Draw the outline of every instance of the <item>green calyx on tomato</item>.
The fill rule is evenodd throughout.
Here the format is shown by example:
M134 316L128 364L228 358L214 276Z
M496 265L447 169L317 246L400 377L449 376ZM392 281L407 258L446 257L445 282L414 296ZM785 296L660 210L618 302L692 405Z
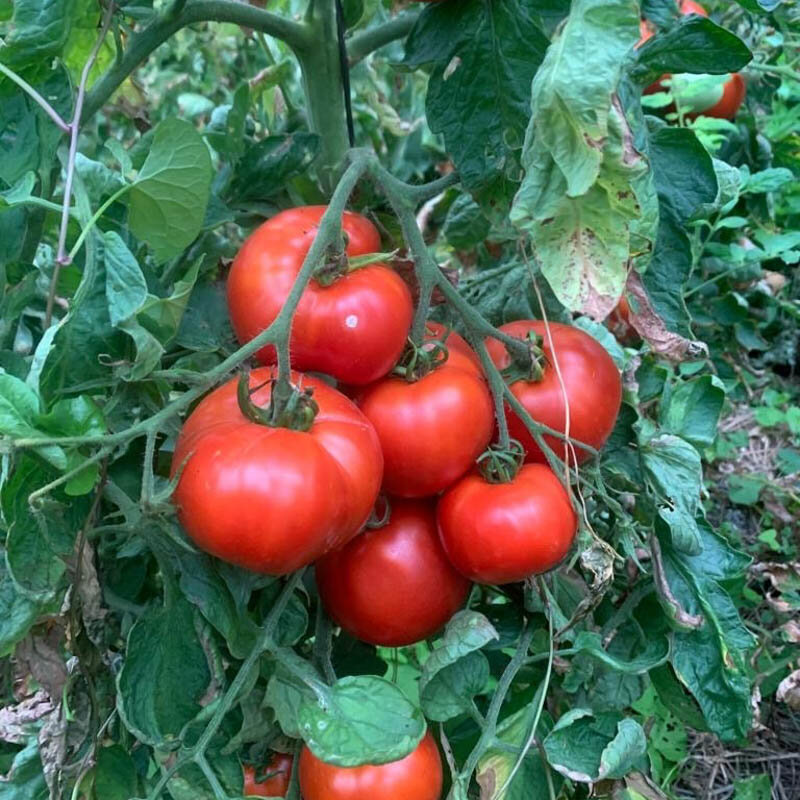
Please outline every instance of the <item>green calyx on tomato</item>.
M524 463L526 454L524 446L517 439L510 439L508 446L498 445L492 445L477 458L478 470L486 481L493 484L510 482L514 479Z
M409 382L416 382L440 366L444 365L449 357L449 351L444 342L438 339L426 339L423 345L419 346L409 339L406 348L391 374L404 378Z
M348 256L346 250L340 248L330 247L323 262L313 273L314 280L322 287L328 287L347 274L361 268L377 264L383 264L392 260L396 254L397 250L390 252L374 252L352 257ZM346 233L342 234L346 242Z
M542 380L547 360L542 348L543 338L532 330L519 339L523 347L507 348L511 360L508 366L502 370L502 374L507 383L511 384L519 380L523 380L537 382Z
M237 386L237 400L242 414L249 420L254 423L271 427L281 427L303 432L310 429L319 410L319 406L313 398L313 388L309 387L304 389L289 385L288 391L281 391L280 380L272 379L257 387L250 389L250 371L246 369L241 372ZM268 383L271 387L270 403L265 407L257 406L252 399L252 395Z

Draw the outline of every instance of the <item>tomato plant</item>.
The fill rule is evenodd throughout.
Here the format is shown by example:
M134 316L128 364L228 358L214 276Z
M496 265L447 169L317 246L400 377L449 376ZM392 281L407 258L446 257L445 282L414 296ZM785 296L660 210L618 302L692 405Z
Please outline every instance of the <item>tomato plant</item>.
M516 321L501 327L501 331L523 340L531 333L540 338L542 364L536 366L542 374L515 380L510 385L511 391L533 419L556 431L567 432L576 441L597 449L601 448L613 429L621 403L622 389L619 371L605 349L593 338L579 329L557 323L550 324L548 329L541 321ZM545 462L545 454L534 440L523 421L509 409L507 413L509 430L512 436L522 442L529 460ZM501 370L510 366L511 357L500 342L491 338L486 345L494 362ZM564 441L547 434L543 440L560 459L570 459L572 455ZM574 457L580 463L590 457L590 451L574 446Z
M300 787L306 800L358 800L369 797L375 800L437 800L440 796L443 779L441 762L438 750L431 734L427 733L417 747L403 759L380 765L368 765L356 767L339 767L328 764L316 757L308 748L304 748L300 757Z
M388 523L376 530L367 530L343 548L316 562L316 576L321 598L332 619L349 633L369 643L391 647L408 645L428 637L440 630L464 602L469 591L469 582L457 573L445 555L438 537L434 505L428 501L391 499Z
M374 430L350 401L323 382L295 372L292 377L305 393L313 390L314 409L300 409L300 428L284 427L259 418L252 413L274 402L273 370L266 368L252 372L245 386L256 389L246 397L249 407L241 408L241 381L234 379L205 397L185 422L176 445L172 465L177 484L173 498L184 528L201 549L251 570L279 575L294 571L351 539L366 521L379 490L382 473L382 456ZM309 423L307 411L315 412Z
M147 0L0 0L0 773L1 800L233 800L267 791L287 800L348 797L473 800L796 796L798 707L797 618L800 396L796 380L800 335L800 138L797 2L782 0L446 0L405 4L386 0Z

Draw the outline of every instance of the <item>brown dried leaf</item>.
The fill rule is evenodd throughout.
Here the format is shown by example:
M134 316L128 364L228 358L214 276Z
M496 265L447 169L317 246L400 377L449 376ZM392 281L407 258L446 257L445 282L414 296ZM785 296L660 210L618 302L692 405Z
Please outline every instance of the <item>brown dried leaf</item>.
M795 670L780 683L776 694L776 699L780 702L784 702L794 711L800 711L800 670Z
M39 690L33 695L24 699L18 703L0 708L0 740L16 744L22 744L26 742L30 734L30 726L52 712L55 707L45 690Z
M16 660L20 669L30 674L47 692L53 700L60 700L63 688L67 680L67 672L60 646L64 636L64 629L54 624L44 635L35 636L31 634L19 644L16 650Z
M645 289L637 272L631 271L628 276L626 287L628 294L635 300L630 305L630 322L642 338L646 340L654 352L672 361L678 362L688 358L696 358L702 355L708 355L708 346L702 342L689 340L668 330L663 320L653 308Z
M45 779L49 787L51 800L55 800L62 796L59 781L62 768L66 760L67 750L66 734L67 730L67 722L60 704L46 718L38 736L39 751Z

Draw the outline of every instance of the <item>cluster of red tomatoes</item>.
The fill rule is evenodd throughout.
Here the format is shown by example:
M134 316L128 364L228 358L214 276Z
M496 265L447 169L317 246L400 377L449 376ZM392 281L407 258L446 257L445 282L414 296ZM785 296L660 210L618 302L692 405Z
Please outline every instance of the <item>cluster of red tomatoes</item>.
M251 372L248 385L235 379L205 397L186 420L176 446L172 473L180 475L174 497L182 524L200 549L254 571L280 576L315 562L319 595L332 619L352 635L375 645L404 646L435 634L465 602L472 583L504 584L552 569L569 553L578 525L571 499L519 417L506 407L509 432L524 447L524 461L499 479L475 467L495 434L494 406L478 356L461 336L429 322L426 343L414 352L427 368L418 371L407 357L395 368L406 349L413 311L410 289L390 267L377 262L349 270L347 259L341 259L339 274L325 285L313 279L299 301L291 330L290 351L295 369L331 376L340 386L306 372L292 373L298 407L304 411L282 425L264 424L256 412L271 402L276 372L273 346L258 351L264 366ZM583 461L590 452L568 446L560 431L597 450L614 427L621 399L620 373L602 346L577 327L522 320L502 327L506 335L537 344L540 357L535 375L516 376L510 391L535 420L556 432L543 439L558 457ZM326 208L317 206L286 210L266 222L249 237L232 265L227 288L232 323L241 342L249 341L272 323L284 305ZM305 800L349 800L389 796L367 787L388 785L409 772L397 766L410 759L435 760L441 778L438 751L428 736L408 758L390 765L345 769L323 764L305 749L300 761L300 782ZM348 259L380 251L380 234L365 217L346 211L342 221ZM425 789L410 782L398 795L409 800L432 800L438 796L435 779ZM503 343L491 338L485 343L493 363L503 371L512 359ZM365 527L383 490L389 518L381 527Z
M687 117L694 118L700 115L724 119L733 119L744 101L746 90L745 82L740 74L734 73L727 76L719 76L718 81L707 75L687 75L675 76L665 75L658 81L645 89L644 94L652 94L665 91L664 81L669 79L678 80L677 84L672 87L673 93L677 92L688 112ZM707 17L708 13L701 5L693 0L682 0L679 7L682 15L690 15L694 14ZM642 21L640 28L641 37L637 47L642 45L653 36L655 31L647 22Z

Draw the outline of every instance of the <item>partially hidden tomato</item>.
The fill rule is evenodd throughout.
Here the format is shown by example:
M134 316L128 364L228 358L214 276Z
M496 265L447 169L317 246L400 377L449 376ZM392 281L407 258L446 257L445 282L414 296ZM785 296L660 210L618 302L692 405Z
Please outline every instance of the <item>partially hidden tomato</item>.
M222 559L255 571L276 575L292 572L352 538L369 517L382 481L382 456L375 430L353 403L322 380L294 373L292 381L312 390L319 411L307 432L263 425L248 420L238 406L236 378L205 397L187 419L178 438L172 463L172 475L182 469L174 497L181 523L198 547ZM252 371L249 386L256 387L275 377L272 367ZM266 384L252 394L253 403L263 406L269 404L270 388Z
M521 320L503 325L499 330L518 338L525 338L531 330L541 338L541 346L544 362L542 380L517 380L510 385L510 390L535 421L561 432L567 432L567 404L569 409L569 437L597 449L603 445L614 427L621 403L622 389L620 372L607 352L593 337L578 328L558 323L549 323L552 348L545 324L541 321ZM547 459L522 421L510 408L505 407L510 435L522 443L526 452L526 460L545 463ZM510 357L504 345L490 337L485 344L494 363L501 371L510 365ZM543 439L559 458L572 461L572 455L563 439L546 434ZM591 453L575 444L575 457L579 463L590 457ZM556 362L561 374L559 379Z
M606 326L623 345L632 345L636 343L640 340L639 334L633 326L630 319L630 306L627 298L623 295L615 308L606 320Z
M444 363L417 380L411 381L398 377L387 377L365 388L359 395L358 404L376 430L384 456L384 488L390 494L402 497L424 497L434 495L446 488L467 471L489 443L493 429L493 405L486 383L465 357Z
M462 368L473 369L479 376L483 377L483 370L479 357L465 339L456 332L435 321L427 321L426 326L426 340L440 340L448 350L448 361L451 366L458 366Z
M429 500L403 500L395 498L390 501L390 522L378 529L365 531L339 550L332 552L316 563L316 578L321 598L329 614L336 623L356 637L372 644L393 647L408 645L430 636L440 629L463 604L471 584L449 563L438 536L434 504Z
M290 347L293 368L327 373L347 384L362 385L382 377L393 367L405 345L413 312L410 292L402 279L386 265L376 263L349 271L325 287L312 279L302 296L293 319ZM232 324L241 343L251 340L271 324L282 309L317 231L326 206L308 206L283 211L262 224L246 241L234 260L227 282L227 294ZM352 257L380 251L380 236L374 226L360 214L345 212L342 219L347 255ZM276 363L276 349L269 344L256 354L262 364Z
M283 798L288 790L291 777L293 758L290 754L279 753L275 752L265 766L257 771L253 765L245 765L244 770L244 788L243 793L244 797L260 797Z
M301 753L299 767L300 788L304 800L439 800L442 788L443 778L441 759L433 738L428 731L414 751L401 760L380 765L367 765L355 767L340 767L328 764L319 759L305 746Z
M466 577L483 584L502 584L521 580L554 568L567 556L575 538L577 519L568 495L558 478L547 466L540 464L525 464L510 483L490 483L477 472L471 473L448 490L439 500L437 514L440 536L446 552L453 565Z
M719 76L703 75L683 75L675 76L665 75L643 91L645 95L666 91L667 87L665 80L672 78L672 84L669 88L677 98L686 117L692 120L700 115L724 119L733 119L744 101L746 93L746 85L741 75L737 73ZM692 0L685 0L680 5L680 12L684 15L696 14L708 18L708 12L700 5ZM637 45L638 48L654 35L654 29L643 21L640 26L641 37ZM666 110L675 111L674 104Z

